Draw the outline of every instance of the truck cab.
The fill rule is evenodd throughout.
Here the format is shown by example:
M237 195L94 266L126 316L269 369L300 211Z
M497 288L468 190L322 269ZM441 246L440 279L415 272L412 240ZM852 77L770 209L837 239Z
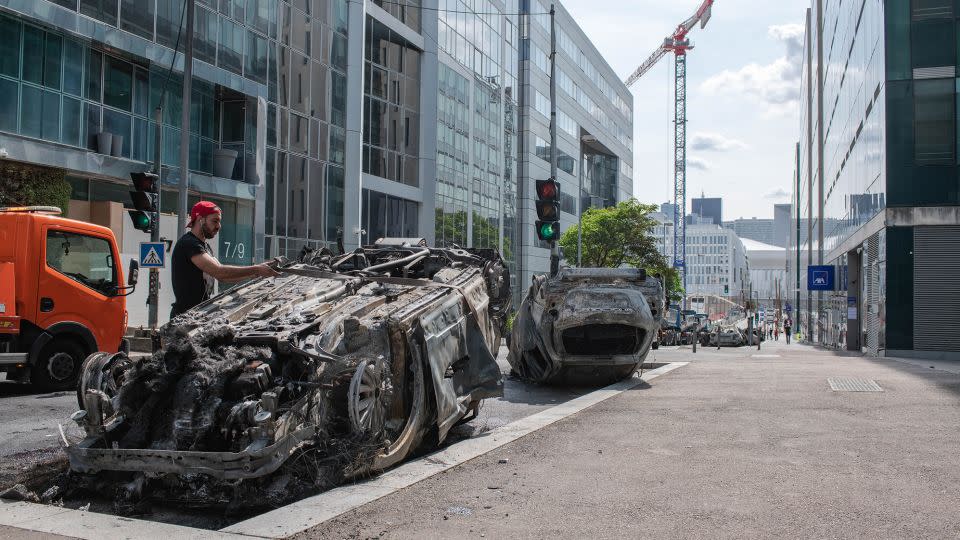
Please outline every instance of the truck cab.
M49 391L75 388L82 361L95 351L121 351L126 349L124 337L127 321L125 296L131 288L124 286L117 241L109 228L59 217L60 210L52 207L21 207L17 208L0 208L0 373L0 377L34 384ZM130 275L131 286L136 283L137 263L132 260Z

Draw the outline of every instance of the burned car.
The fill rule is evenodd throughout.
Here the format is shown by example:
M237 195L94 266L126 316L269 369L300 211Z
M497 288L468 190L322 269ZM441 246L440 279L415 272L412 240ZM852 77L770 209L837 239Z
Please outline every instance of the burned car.
M433 249L415 240L386 241L337 256L326 250L303 253L298 261L277 266L282 277L257 279L214 297L168 323L160 332L160 347L151 357L131 358L123 354L95 353L84 362L78 394L81 408L73 417L87 435L80 440L65 439L72 475L91 486L107 481L118 487L118 502L163 499L198 505L270 506L400 462L424 443L439 444L455 424L472 418L482 399L502 395L502 378L495 359L511 300L509 274L497 250L480 249Z
M662 306L654 317L646 293L650 294L654 308L661 305L663 292L658 280L646 277L646 271L635 269L584 268L562 268L556 277L536 275L513 323L508 360L514 372L522 378L544 383L593 384L616 380L629 376L636 371L648 353L657 332Z

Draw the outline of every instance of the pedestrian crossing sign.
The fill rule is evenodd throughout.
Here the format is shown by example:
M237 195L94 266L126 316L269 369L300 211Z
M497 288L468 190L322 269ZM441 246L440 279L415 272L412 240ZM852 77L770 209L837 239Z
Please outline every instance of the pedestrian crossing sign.
M140 255L139 260L141 268L165 268L165 244L162 242L140 242Z

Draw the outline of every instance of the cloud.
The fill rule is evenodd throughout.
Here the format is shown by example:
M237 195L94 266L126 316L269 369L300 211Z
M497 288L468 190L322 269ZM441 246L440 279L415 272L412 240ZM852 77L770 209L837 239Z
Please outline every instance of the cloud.
M690 145L693 150L702 151L709 151L726 152L736 150L746 149L747 145L741 141L734 139L727 138L722 135L713 133L701 132L703 133L697 133L692 136Z
M768 34L772 39L782 42L786 49L786 55L764 65L753 63L748 64L735 71L725 70L703 82L701 88L705 93L713 95L726 94L753 96L766 104L768 112L784 112L794 109L799 102L801 76L804 50L804 26L799 24L788 24L768 27Z
M710 166L707 162L699 158L693 157L687 157L686 161L686 165L688 169L696 169L704 171L709 170Z
M764 195L765 199L774 199L781 200L790 198L791 194L782 188L778 188L771 191Z

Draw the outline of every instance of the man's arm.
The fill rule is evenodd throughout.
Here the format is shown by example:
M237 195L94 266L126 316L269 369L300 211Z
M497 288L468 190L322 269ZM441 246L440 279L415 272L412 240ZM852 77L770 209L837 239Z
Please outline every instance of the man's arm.
M223 265L216 259L207 253L201 253L191 257L191 262L195 265L202 271L220 281L225 282L235 282L254 277L275 277L281 275L265 264L261 264L243 267L230 265Z

